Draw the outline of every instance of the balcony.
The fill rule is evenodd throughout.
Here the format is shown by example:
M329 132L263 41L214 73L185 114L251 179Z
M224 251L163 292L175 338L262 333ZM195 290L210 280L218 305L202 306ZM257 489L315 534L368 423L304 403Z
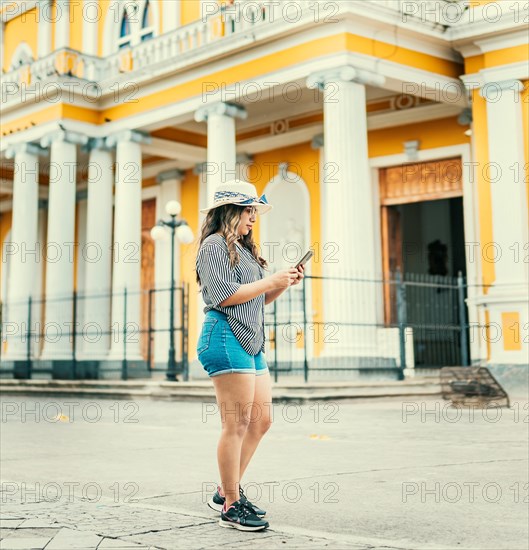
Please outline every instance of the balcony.
M97 82L98 86L92 91L82 90L87 95L98 93L100 97L112 93L111 88L116 82L133 80L138 84L155 76L170 75L195 65L208 62L241 50L250 44L292 34L320 23L337 22L349 16L367 17L386 21L394 25L413 23L415 28L425 27L423 31L441 33L446 27L447 16L453 19L447 9L464 9L461 0L352 0L348 1L310 0L282 3L277 0L248 1L242 0L235 2L225 9L212 10L213 6L205 5L203 18L199 20L129 48L124 48L105 58L90 56L68 48L60 49L42 58L14 69L2 75L0 82L4 109L18 102L21 91L41 83L43 90L46 83L59 82L64 78L74 78L80 81Z

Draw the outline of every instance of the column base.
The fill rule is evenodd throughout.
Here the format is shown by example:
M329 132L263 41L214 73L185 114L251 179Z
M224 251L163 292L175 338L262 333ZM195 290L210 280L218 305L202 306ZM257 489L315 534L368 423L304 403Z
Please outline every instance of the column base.
M0 378L31 379L76 380L122 379L123 369L123 361L93 360L52 360L32 360L31 365L26 361L17 361L3 360L0 366ZM126 365L126 379L151 378L151 373L145 360L137 361L130 360Z
M98 379L121 379L125 370L126 380L127 379L132 379L151 378L151 371L149 370L147 361L142 358L140 359L127 359L126 364L126 369L123 368L123 359L112 359L108 358L98 362L99 372Z

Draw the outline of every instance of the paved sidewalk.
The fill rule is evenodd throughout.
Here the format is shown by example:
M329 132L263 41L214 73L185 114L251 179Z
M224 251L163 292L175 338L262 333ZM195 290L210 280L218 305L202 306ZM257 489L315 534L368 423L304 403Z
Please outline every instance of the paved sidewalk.
M450 408L445 401L427 398L349 403L274 404L274 423L257 450L243 482L248 497L267 510L270 529L255 534L218 527L218 515L204 504L217 482L216 447L220 423L218 411L211 403L152 401L119 401L3 396L1 404L1 549L180 549L247 548L413 549L520 550L528 547L528 402L513 400L511 409L463 410Z

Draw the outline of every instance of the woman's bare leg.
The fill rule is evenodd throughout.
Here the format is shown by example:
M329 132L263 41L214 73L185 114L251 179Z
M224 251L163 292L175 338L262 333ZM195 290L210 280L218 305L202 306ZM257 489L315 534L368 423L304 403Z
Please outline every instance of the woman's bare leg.
M222 429L217 449L217 455L222 487L227 507L239 499L239 492L241 449L244 436L250 423L252 407L249 405L252 403L255 391L255 374L228 373L212 377L216 393L217 402L221 415Z
M252 412L250 418L251 420L242 443L240 467L240 479L242 479L244 473L260 441L271 425L272 421L272 398L271 381L270 372L255 377L255 390L253 400Z

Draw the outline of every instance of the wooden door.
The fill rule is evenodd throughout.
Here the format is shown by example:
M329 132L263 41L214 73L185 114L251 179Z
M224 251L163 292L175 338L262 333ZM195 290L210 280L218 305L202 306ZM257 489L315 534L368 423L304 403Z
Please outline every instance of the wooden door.
M150 199L142 202L142 222L141 245L141 287L142 291L141 304L141 351L144 358L148 360L149 340L149 326L154 326L154 302L155 294L153 291L155 283L154 262L155 249L154 242L150 234L151 229L156 223L156 199Z
M396 272L403 269L402 252L402 242L401 221L400 212L393 206L381 206L382 241L383 253L383 266L384 280L389 282ZM384 317L386 325L396 323L396 287L394 284L384 283Z
M389 280L389 275L399 269L403 272L402 245L402 235L400 214L397 205L459 197L463 195L462 180L462 163L460 158L451 158L421 163L410 163L384 168L379 170L381 217L382 252L382 261L385 280ZM396 323L396 300L395 285L384 284L384 309L385 323Z

